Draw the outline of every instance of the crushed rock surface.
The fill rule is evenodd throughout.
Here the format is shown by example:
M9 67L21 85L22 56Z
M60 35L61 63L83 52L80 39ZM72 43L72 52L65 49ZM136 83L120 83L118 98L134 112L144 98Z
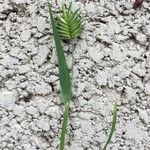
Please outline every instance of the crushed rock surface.
M124 1L126 0L114 1L116 0L99 1L77 0L74 4L75 7L80 7L83 16L85 20L85 30L80 39L75 41L76 45L74 73L74 99L71 104L70 119L67 139L66 150L101 150L106 140L111 124L113 105L116 98L118 102L118 121L116 131L108 148L110 150L150 150L150 2L145 0L142 6L133 10L133 0ZM58 150L59 144L59 137L63 114L63 105L59 99L59 88L57 61L55 54L54 41L51 28L49 24L48 8L45 0L36 1L28 0L0 0L0 150ZM71 57L68 44L63 43L67 53L69 65L71 63ZM57 11L62 2L52 1L53 11Z

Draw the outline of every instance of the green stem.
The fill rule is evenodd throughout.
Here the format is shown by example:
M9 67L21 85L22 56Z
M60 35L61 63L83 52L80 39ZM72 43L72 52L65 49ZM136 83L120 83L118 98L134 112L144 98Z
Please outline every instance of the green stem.
M67 126L69 115L69 102L66 106L65 104L65 108L63 121L61 134L60 143L60 150L64 150L65 143L65 139L67 130ZM74 62L74 56L75 46L71 40L70 44L69 49L71 49L71 45L73 45L72 52L71 56L72 54L72 60L71 71L72 83L73 85L73 76Z
M64 150L65 142L65 138L67 130L67 126L69 115L69 102L65 107L64 117L63 121L61 134L60 143L60 150Z
M106 143L103 149L104 150L106 150L107 147L110 142L116 127L117 119L117 101L115 101L113 113L112 124L112 125L108 138Z

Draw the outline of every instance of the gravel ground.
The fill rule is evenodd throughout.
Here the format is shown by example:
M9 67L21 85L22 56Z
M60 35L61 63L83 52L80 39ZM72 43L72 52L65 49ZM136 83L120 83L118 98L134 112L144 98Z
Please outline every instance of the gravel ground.
M85 20L85 30L80 39L74 41L76 45L74 73L74 99L71 105L70 121L66 146L66 150L100 150L104 144L111 125L111 120L114 100L118 98L118 109L119 107L117 129L108 150L150 150L150 44L150 5L149 0L145 0L141 8L133 9L134 0L100 0L79 0L74 3L76 7L80 7ZM57 61L55 56L54 41L49 23L48 12L46 1L42 0L0 0L0 150L58 150L59 142L59 136L63 114L63 105L59 99L59 87ZM52 0L53 10L57 12L61 3L54 0ZM69 65L71 62L71 54L69 50L69 46L64 43L68 58Z

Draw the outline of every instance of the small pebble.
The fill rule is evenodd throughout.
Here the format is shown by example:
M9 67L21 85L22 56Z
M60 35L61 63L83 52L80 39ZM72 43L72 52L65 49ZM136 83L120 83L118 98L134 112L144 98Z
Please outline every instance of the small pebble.
M31 31L29 30L25 30L23 32L22 30L21 36L21 40L24 42L30 41L29 40L31 37Z

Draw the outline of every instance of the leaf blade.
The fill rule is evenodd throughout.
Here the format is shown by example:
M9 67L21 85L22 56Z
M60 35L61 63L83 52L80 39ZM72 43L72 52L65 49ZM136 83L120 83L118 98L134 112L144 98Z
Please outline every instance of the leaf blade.
M112 125L109 135L107 139L107 141L103 149L103 150L107 150L106 149L111 140L113 133L114 133L117 121L117 102L115 101L114 109L113 112Z
M60 81L61 93L63 99L64 105L65 103L66 107L72 98L72 88L71 81L69 73L69 71L66 60L64 53L63 47L62 47L61 43L61 39L56 26L55 21L53 17L53 16L50 4L48 4L49 8L49 11L51 23L54 36L56 50L58 62L59 74Z

